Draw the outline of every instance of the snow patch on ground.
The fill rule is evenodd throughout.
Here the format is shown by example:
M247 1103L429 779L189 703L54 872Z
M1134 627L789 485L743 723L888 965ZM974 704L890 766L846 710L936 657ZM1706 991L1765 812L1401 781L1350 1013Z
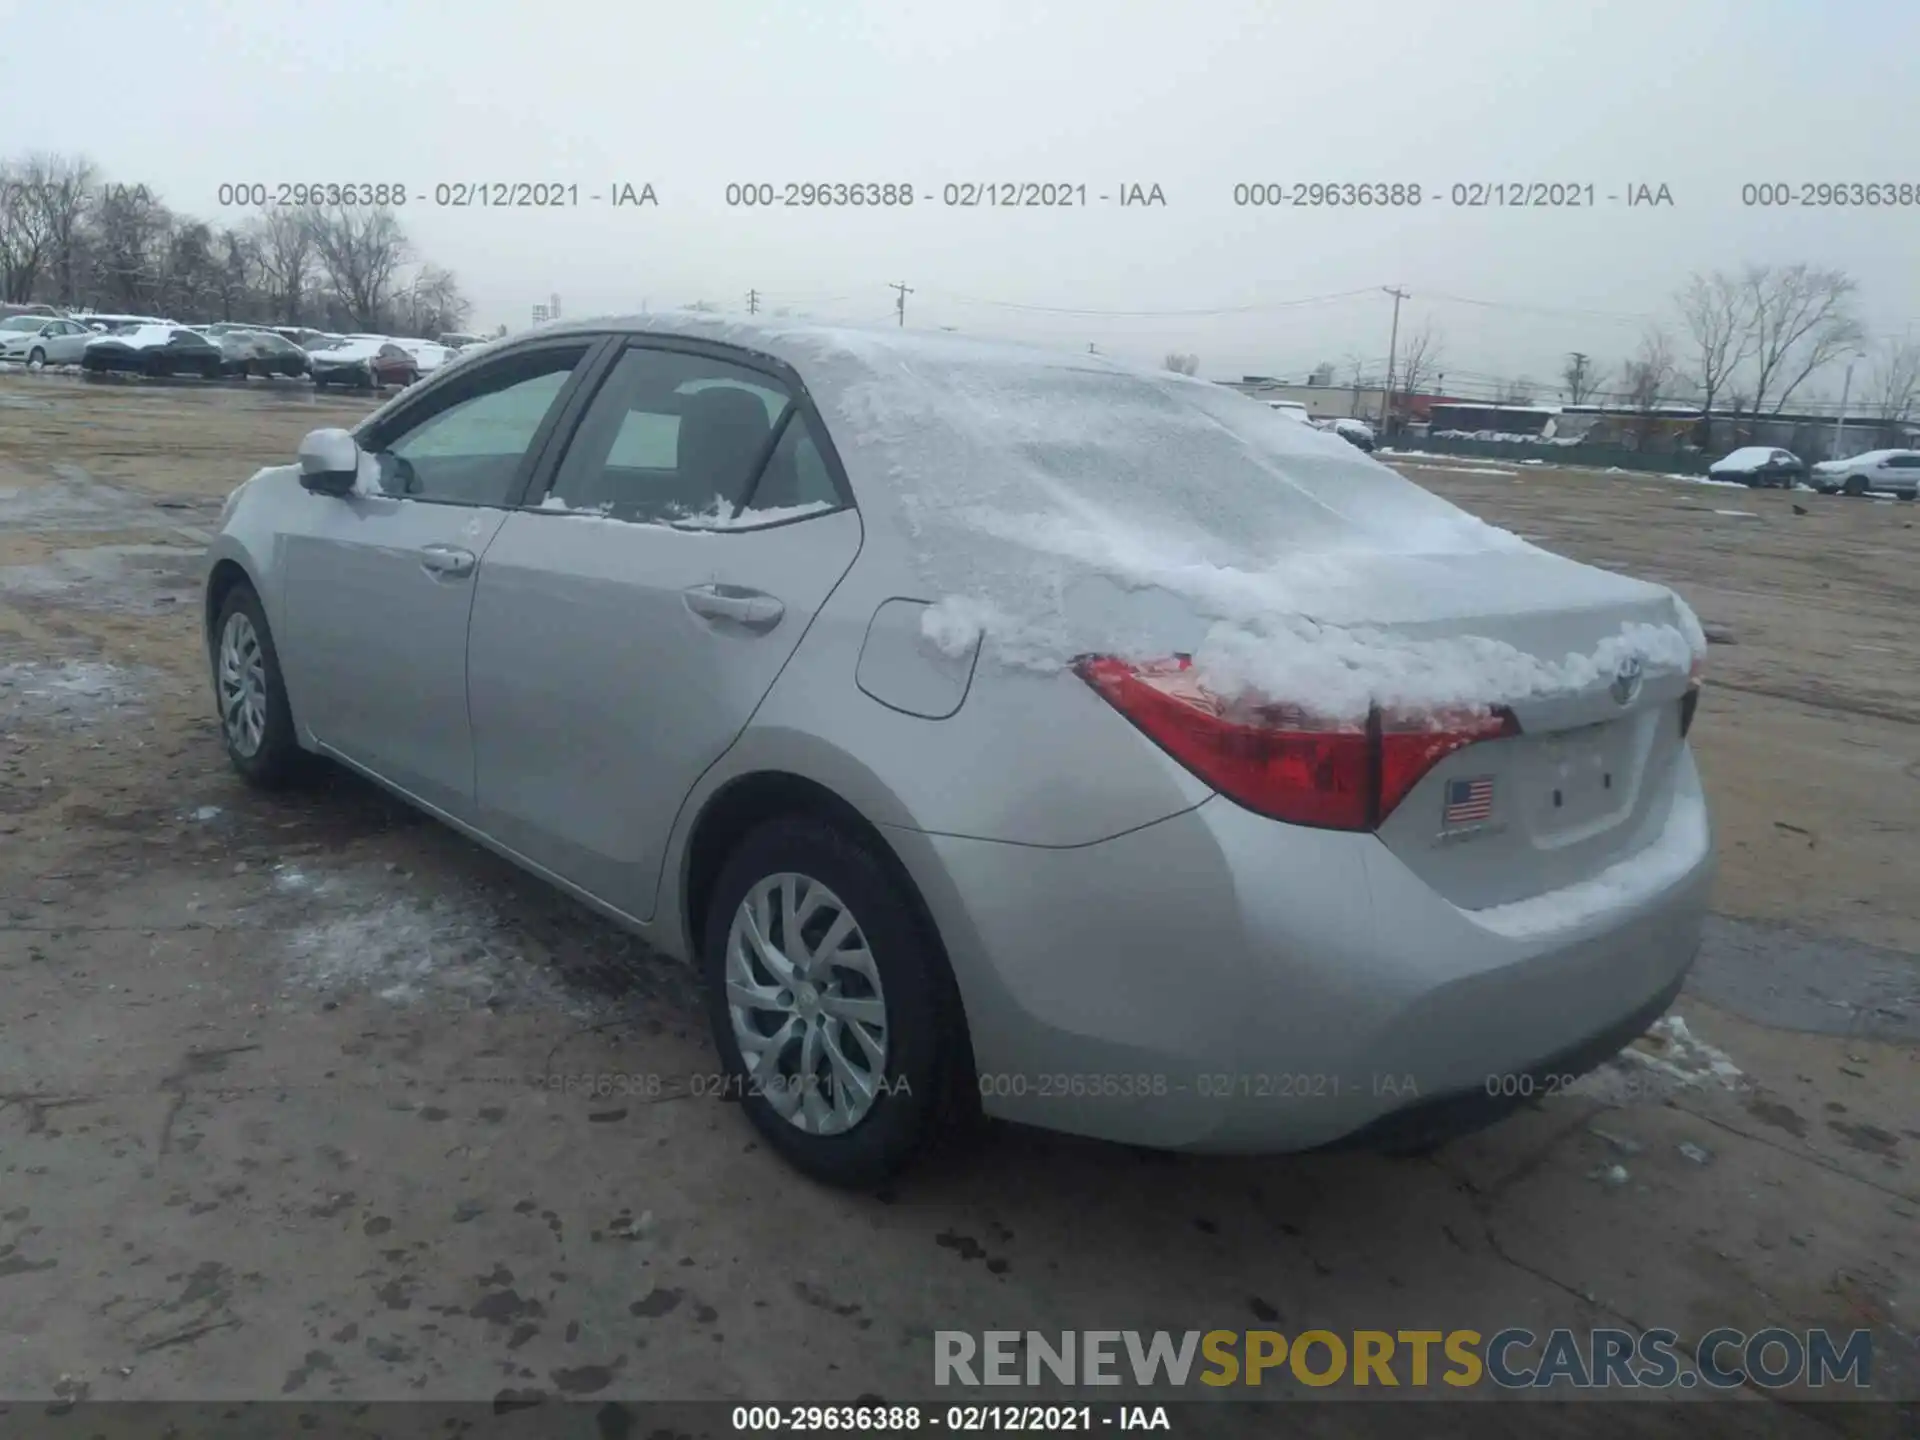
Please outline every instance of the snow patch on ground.
M47 662L35 661L0 664L0 721L59 719L76 723L92 724L111 715L140 707L151 683L151 672L100 661L73 659Z
M1574 1090L1581 1097L1619 1106L1662 1098L1665 1094L1714 1087L1736 1092L1748 1083L1743 1071L1727 1054L1694 1035L1681 1015L1674 1013L1662 1018L1611 1060L1584 1079Z
M594 1008L560 985L550 970L529 960L495 911L481 899L441 894L395 894L393 880L349 873L327 874L294 864L276 865L271 881L276 897L300 906L300 920L283 933L283 973L293 990L330 997L367 993L395 1005L414 1005L434 999L452 999L474 1007L535 1005L585 1017Z
M184 545L128 544L60 549L43 562L0 567L0 594L63 601L77 608L116 613L155 613L190 603L198 597L204 552Z

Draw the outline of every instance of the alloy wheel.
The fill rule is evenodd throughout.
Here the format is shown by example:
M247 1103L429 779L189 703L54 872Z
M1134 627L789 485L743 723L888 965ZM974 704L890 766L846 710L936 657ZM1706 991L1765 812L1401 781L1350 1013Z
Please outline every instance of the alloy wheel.
M229 616L221 638L218 668L218 689L222 724L229 742L240 756L250 758L257 754L265 736L267 685L264 656L257 632L245 612L237 611Z
M761 1096L777 1114L803 1132L822 1136L846 1133L865 1119L883 1089L888 1055L888 1015L881 980L860 925L845 903L822 883L797 873L785 872L761 878L746 894L732 919L725 951L725 984L728 1012L752 1093Z

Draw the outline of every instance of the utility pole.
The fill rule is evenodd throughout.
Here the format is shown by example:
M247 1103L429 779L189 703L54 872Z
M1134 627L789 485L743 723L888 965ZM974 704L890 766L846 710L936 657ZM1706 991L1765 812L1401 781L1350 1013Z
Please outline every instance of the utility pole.
M756 314L759 307L759 299L757 289L750 289L747 295L747 306L750 314Z
M893 282L889 287L899 291L896 306L899 326L903 327L906 299L907 295L914 292L902 282Z
M1576 405L1584 403L1585 397L1585 383L1589 357L1584 352L1571 352L1569 358L1573 363L1568 377L1569 402Z
M1855 354L1849 356L1846 369L1839 414L1836 420L1832 450L1829 458L1835 460L1842 459L1843 433L1847 407L1850 396L1851 377L1856 362L1862 356Z
M1388 432L1388 420L1393 389L1398 322L1401 303L1410 296L1398 287L1381 287L1384 292L1390 294L1395 300L1389 350L1386 379L1381 409L1380 434L1384 440Z

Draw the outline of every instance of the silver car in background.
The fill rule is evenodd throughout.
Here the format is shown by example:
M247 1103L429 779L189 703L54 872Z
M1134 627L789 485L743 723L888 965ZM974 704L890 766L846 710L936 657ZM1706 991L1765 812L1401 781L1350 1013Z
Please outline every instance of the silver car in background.
M210 552L204 615L216 700L231 762L255 785L284 786L322 755L363 773L702 971L716 1044L755 1125L790 1162L835 1184L871 1185L907 1164L954 1110L1157 1147L1248 1152L1347 1144L1423 1147L1606 1060L1665 1010L1693 961L1712 870L1711 826L1687 736L1699 696L1687 646L1619 644L1698 628L1670 591L1561 559L1487 528L1341 441L1203 381L960 338L654 315L547 327L450 366L347 431L323 430L233 492ZM1367 655L1456 655L1446 707L1413 716L1391 671L1351 721L1305 704L1228 701L1208 663L1303 675L1332 699L1352 670L1329 647L1365 643ZM1243 597L1255 580L1355 619L1348 630ZM1503 688L1499 677L1543 664L1565 683Z

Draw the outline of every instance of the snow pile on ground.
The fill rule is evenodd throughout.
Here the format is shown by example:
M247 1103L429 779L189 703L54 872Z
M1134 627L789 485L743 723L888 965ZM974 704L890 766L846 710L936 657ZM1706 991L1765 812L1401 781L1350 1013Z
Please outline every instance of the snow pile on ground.
M1695 1036L1678 1013L1663 1017L1615 1057L1581 1081L1576 1093L1583 1097L1620 1105L1658 1100L1675 1093L1712 1087L1735 1091L1748 1084L1745 1075L1726 1053Z
M1561 447L1567 447L1579 444L1580 440L1570 437L1546 437L1536 434L1484 430L1480 431L1442 430L1429 432L1433 438L1511 444L1528 444Z

